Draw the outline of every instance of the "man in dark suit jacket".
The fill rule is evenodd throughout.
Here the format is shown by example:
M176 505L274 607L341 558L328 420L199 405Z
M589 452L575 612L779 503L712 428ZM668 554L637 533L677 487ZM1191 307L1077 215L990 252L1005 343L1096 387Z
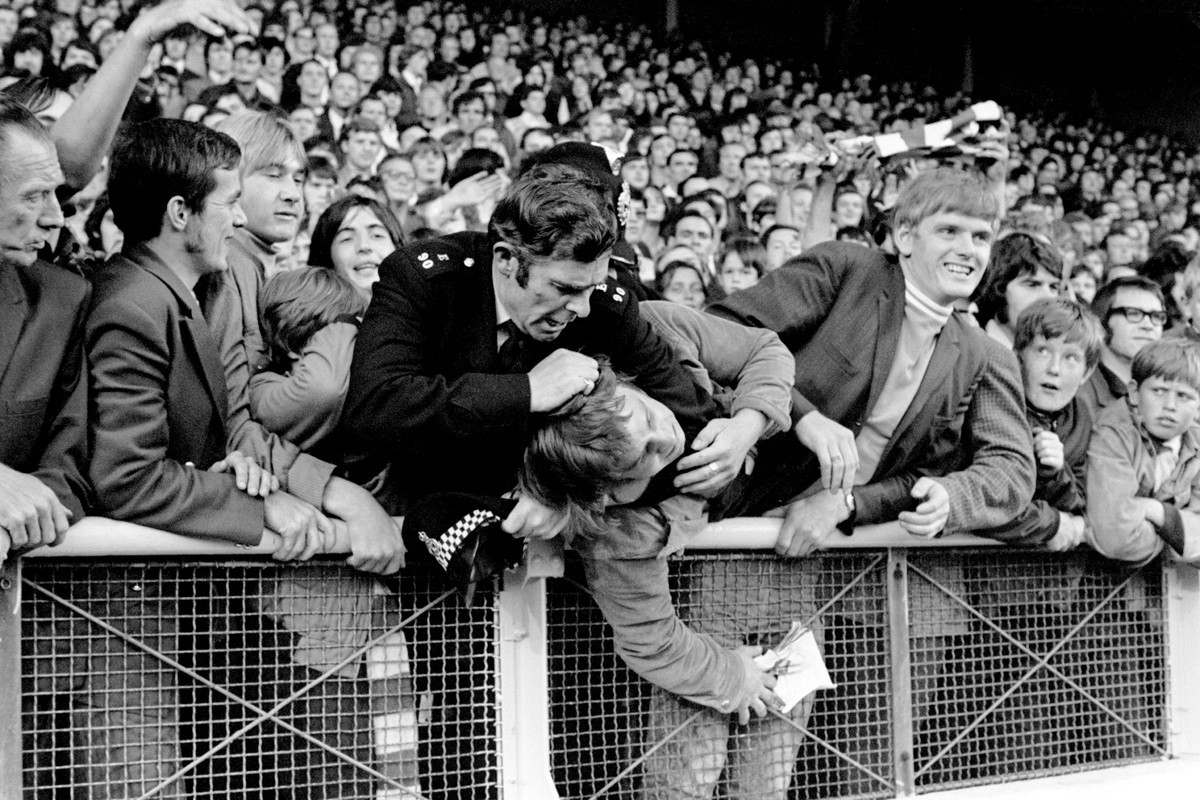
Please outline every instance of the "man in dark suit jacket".
M709 396L696 387L662 340L638 314L636 301L626 289L608 281L608 255L616 239L617 221L610 187L571 167L547 163L520 177L492 215L489 234L459 234L402 248L386 260L359 333L343 425L360 446L391 461L395 482L413 499L436 491L455 490L497 495L512 490L535 415L551 412L577 393L590 391L599 373L594 356L608 354L617 370L635 377L642 387L675 410L685 430L694 436L716 410ZM506 530L541 536L555 535L566 518L542 518L539 505L524 497L506 523Z
M333 532L329 521L310 504L280 490L272 472L228 445L233 413L217 336L211 331L194 293L201 277L226 270L229 242L246 220L239 204L241 151L230 137L195 123L161 119L133 126L111 157L109 191L116 221L126 235L124 250L95 276L95 296L85 333L93 411L93 457L91 470L100 509L110 516L190 536L216 537L242 544L259 543L265 526L281 535L274 556L281 560L310 557ZM133 647L121 647L106 655L110 668L96 671L80 694L93 714L145 718L149 723L122 730L99 724L93 741L97 779L124 796L141 796L177 769L182 755L174 709L178 702L173 678L158 671L152 658ZM176 599L191 589L172 586L146 591L120 583L106 588L100 616L118 607L132 620L126 630L135 637L150 636L169 651L176 648ZM137 692L105 682L111 675L138 675Z
M20 548L54 542L70 524L82 518L93 500L86 478L87 432L86 384L82 379L82 332L90 288L83 279L37 259L37 252L63 224L63 215L54 191L63 179L53 143L44 127L23 106L0 98L0 130L5 154L0 170L5 189L0 195L0 562L11 546Z
M815 457L811 480L795 487L805 497L791 504L776 547L781 554L802 555L818 547L838 528L897 519L913 535L932 536L942 531L968 531L1005 524L1031 500L1035 471L1016 357L953 313L953 302L971 297L988 263L999 209L987 186L964 173L940 170L918 177L898 199L896 217L897 258L839 242L818 246L713 308L715 314L777 331L795 355L794 432Z
M309 556L319 547L329 522L293 496L272 490L271 474L240 453L227 450L228 397L217 337L211 333L193 292L202 276L226 269L229 240L246 219L238 203L240 150L232 139L191 122L159 120L137 126L114 154L109 187L115 219L126 235L124 251L95 276L95 301L85 330L94 416L94 452L91 470L101 508L111 516L187 535L220 537L247 544L260 541L264 524L285 537L277 558Z

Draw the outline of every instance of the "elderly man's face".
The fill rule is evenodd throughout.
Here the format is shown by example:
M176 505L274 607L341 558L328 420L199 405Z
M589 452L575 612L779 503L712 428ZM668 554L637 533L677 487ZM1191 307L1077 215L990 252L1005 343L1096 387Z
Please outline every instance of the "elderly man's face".
M9 151L3 167L6 178L5 191L0 192L0 262L28 266L36 260L38 251L53 240L65 221L54 190L64 181L54 147L20 131L11 131L6 134Z

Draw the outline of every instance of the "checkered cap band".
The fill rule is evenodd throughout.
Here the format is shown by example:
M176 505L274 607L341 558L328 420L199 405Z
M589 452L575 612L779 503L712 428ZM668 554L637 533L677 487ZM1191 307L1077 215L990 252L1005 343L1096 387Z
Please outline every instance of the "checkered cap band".
M451 558L458 550L464 539L481 525L502 522L501 518L492 512L484 509L476 509L464 517L437 538L430 537L424 532L419 532L418 537L443 569L447 569Z

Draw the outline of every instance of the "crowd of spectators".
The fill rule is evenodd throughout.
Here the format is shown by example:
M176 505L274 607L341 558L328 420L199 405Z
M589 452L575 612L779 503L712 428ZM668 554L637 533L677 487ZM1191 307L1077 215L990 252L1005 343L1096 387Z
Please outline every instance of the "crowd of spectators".
M2 124L21 126L22 105L46 128L7 134L43 159L5 201L0 224L40 231L5 258L28 268L33 252L82 278L56 290L73 298L52 327L79 336L84 376L46 390L45 430L2 452L5 479L20 484L38 510L28 522L1 519L6 548L50 543L87 510L187 534L256 542L264 526L280 535L280 560L307 559L339 539L363 573L392 574L404 563L401 492L448 475L471 455L455 448L509 447L531 417L599 393L600 413L643 402L650 428L673 426L701 444L679 463L683 491L708 497L735 486L751 446L792 424L800 454L764 446L771 473L808 481L728 500L721 512L761 513L812 486L788 508L777 550L801 557L857 523L898 519L915 536L970 531L1014 544L1062 551L1085 543L1113 559L1146 563L1167 549L1200 557L1200 151L1163 136L864 75L832 78L779 61L734 57L697 42L664 39L645 27L429 1L407 7L354 0L279 0L239 8L226 0L50 0L0 6ZM563 349L499 366L503 373L529 373L528 388L466 398L512 420L436 409L444 385L398 400L387 360L430 333L427 324L474 323L454 316L478 260L497 307L513 317L482 333L488 360L528 337L544 344L591 311L628 338L599 336L589 327L578 341L610 347L667 399L662 410L617 386L605 364ZM668 680L642 659L619 626L645 623L603 588L627 580L592 564L593 587L633 667L670 691L723 713L765 714L771 683L740 658ZM525 464L524 496L505 524L511 532L572 536L603 528L605 504L628 505L654 495L657 472L596 474L583 518L536 516L556 505L530 490L548 485ZM579 221L571 262L591 267L594 280L548 279L570 317L519 320L504 299L537 293L542 279L512 242L534 236L535 209ZM854 297L894 328L838 361L808 341L859 341ZM667 368L643 344L648 318L699 372L681 395L678 365ZM7 472L37 473L29 441L75 465L42 480L62 502L31 489ZM459 391L463 343L450 336L420 357ZM712 427L708 396L724 376L735 391L728 427ZM370 442L405 442L423 456L419 471L371 453ZM146 763L166 771L178 759L178 742L132 746ZM739 337L714 325L740 323L778 333L746 338L736 359L727 350ZM944 264L928 242L966 237L966 252ZM260 586L263 610L298 596L293 587ZM87 447L54 447L64 430L94 427ZM946 403L947 420L916 420L905 409ZM358 614L350 645L367 641L371 613ZM922 376L954 367L945 387L922 384ZM180 153L194 153L203 181L179 165ZM316 670L336 664L344 649L305 663ZM300 641L322 639L319 625L293 630ZM961 343L962 357L946 359L947 342ZM919 435L905 449L895 445L912 427ZM583 507L562 488L558 504Z

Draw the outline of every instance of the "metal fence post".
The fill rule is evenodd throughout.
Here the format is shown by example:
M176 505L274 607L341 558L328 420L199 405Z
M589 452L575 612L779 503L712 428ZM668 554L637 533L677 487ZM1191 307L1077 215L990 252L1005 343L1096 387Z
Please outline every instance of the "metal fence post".
M893 750L896 791L899 796L915 795L912 696L912 676L909 640L909 600L906 550L891 547L888 551L887 576L888 615L890 626L891 677L892 687Z
M1200 574L1189 564L1174 562L1165 568L1166 611L1170 712L1169 744L1172 755L1200 754L1200 668L1200 637L1196 636L1200 628Z
M4 720L0 727L0 800L15 800L20 797L23 783L22 764L21 703L21 637L20 580L21 572L20 559L10 559L0 567L0 720Z
M500 765L504 800L558 800L559 796L550 773L550 741L545 579L512 579L506 576L503 589L499 594L499 653L497 678L501 718Z

